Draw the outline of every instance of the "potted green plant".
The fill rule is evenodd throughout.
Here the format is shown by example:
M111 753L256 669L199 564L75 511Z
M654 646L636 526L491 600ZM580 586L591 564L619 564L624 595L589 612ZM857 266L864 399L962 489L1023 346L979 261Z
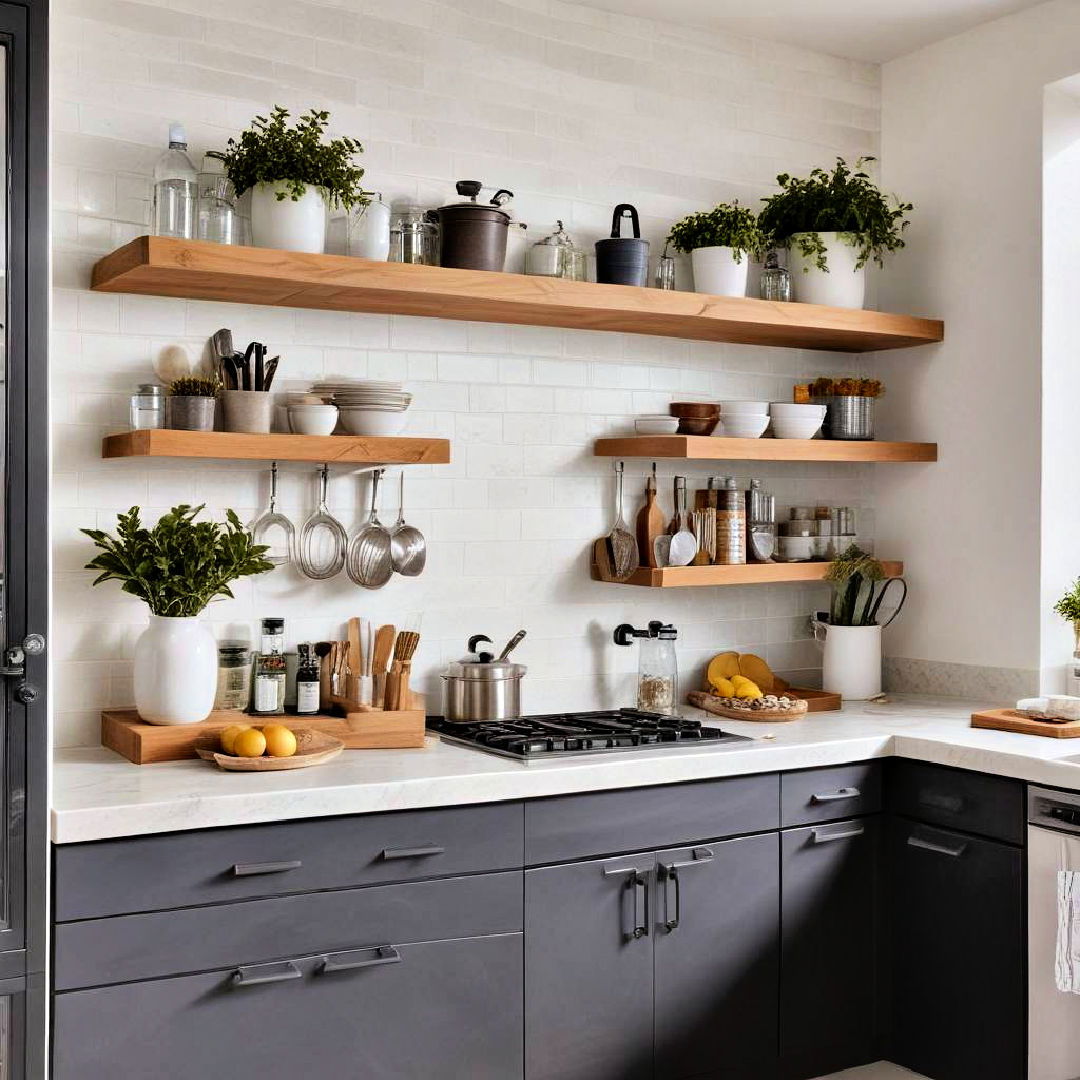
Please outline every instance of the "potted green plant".
M752 211L736 202L719 204L710 211L691 214L672 225L667 241L679 252L690 255L696 292L723 296L745 296L750 257L763 249L764 239Z
M855 377L830 378L824 377L815 380L811 385L811 395L813 403L825 406L824 434L826 438L853 441L871 441L874 437L874 402L885 393L884 385L878 380Z
M324 140L330 113L312 109L290 126L288 110L276 105L268 117L256 116L238 140L230 139L222 155L225 171L238 196L251 189L252 240L256 246L320 253L324 250L328 208L340 207L347 211L369 201L361 186L365 170L352 159L364 149L359 142L346 136Z
M814 621L815 639L824 640L823 687L846 698L861 700L875 697L881 693L881 632L899 613L906 598L907 586L902 578L888 578L881 562L854 544L835 558L826 571L825 579L832 587L828 624ZM900 583L901 599L884 624L878 622L882 601L894 581Z
M256 544L233 510L226 511L226 523L194 520L204 507L181 504L164 514L151 530L143 526L138 506L118 515L117 536L95 529L82 529L101 552L85 566L99 572L94 585L110 580L120 581L122 590L148 603L151 622L136 644L134 658L134 691L137 713L147 722L166 726L203 721L212 711L217 681L217 645L213 636L197 617L216 597L232 597L231 583L241 578L271 571L275 565L265 558L266 546Z
M789 264L796 301L862 309L865 298L865 267L870 261L883 266L884 255L904 247L903 235L912 205L887 196L875 185L863 166L876 159L862 156L851 167L839 156L832 172L819 168L803 179L783 173L776 178L781 190L767 199L757 221L772 245L790 248Z
M216 400L221 388L221 382L216 378L185 377L174 380L169 387L170 395L167 406L168 428L178 430L211 431L214 427Z
M1080 579L1079 577L1054 605L1054 611L1064 619L1072 623L1074 634L1074 655L1080 655Z

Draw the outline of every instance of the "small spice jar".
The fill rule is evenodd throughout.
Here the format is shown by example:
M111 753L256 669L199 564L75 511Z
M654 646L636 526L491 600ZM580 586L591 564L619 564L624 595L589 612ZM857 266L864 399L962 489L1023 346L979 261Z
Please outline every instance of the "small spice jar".
M165 386L158 384L140 384L130 399L130 425L134 430L161 429L165 427Z
M787 269L779 265L777 254L773 251L768 253L760 279L760 297L764 300L780 302L790 302L792 298L790 275Z
M214 710L243 710L247 708L250 694L252 663L251 651L246 642L227 640L218 644L218 671L217 686L214 704Z

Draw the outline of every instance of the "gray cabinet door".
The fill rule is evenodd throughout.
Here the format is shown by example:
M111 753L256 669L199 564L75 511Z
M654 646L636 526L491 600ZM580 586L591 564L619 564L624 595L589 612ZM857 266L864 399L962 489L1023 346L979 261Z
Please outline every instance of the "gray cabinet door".
M669 1080L700 1076L760 1078L776 1059L779 961L779 837L774 833L659 852L655 928L655 1040L656 1076Z
M522 1012L521 1008L522 946L520 933L396 946L386 946L200 974L57 994L54 1000L54 1080L184 1080L225 1077L291 1080L312 1076L396 1080L508 1080L521 1076Z
M653 1073L653 965L651 897L655 860L652 853L529 870L525 874L525 1070L528 1080L651 1080Z
M873 1060L878 1026L879 943L878 924L879 901L880 819L869 817L783 832L782 837L782 916L781 1049L786 1075L822 1075Z

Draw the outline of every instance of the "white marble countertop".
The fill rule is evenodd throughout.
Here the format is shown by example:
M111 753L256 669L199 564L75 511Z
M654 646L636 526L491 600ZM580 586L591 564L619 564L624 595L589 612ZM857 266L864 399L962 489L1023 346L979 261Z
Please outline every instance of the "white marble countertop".
M755 741L735 746L637 751L524 763L428 738L425 749L348 751L326 766L278 773L242 774L225 772L198 760L136 766L104 748L58 750L53 762L51 827L53 842L63 843L281 820L498 801L686 781L835 764L894 755L1080 790L1080 742L970 728L970 713L981 706L964 701L898 697L888 702L848 704L842 711L813 714L802 720L775 725L708 719Z

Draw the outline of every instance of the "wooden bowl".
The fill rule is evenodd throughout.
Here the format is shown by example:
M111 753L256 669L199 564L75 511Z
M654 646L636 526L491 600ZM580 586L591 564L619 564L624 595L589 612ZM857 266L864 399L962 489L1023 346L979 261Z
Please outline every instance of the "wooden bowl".
M710 417L703 418L685 417L679 419L678 433L682 434L706 436L711 435L719 422L719 414L715 413Z
M718 405L714 402L672 402L669 406L670 414L681 419L686 418L706 419L718 416L719 412Z
M297 752L289 757L240 757L220 752L220 734L214 734L203 736L195 742L194 747L199 757L215 763L221 768L228 771L251 772L282 771L305 768L325 764L338 756L345 747L342 740L308 729L293 729L297 742Z

